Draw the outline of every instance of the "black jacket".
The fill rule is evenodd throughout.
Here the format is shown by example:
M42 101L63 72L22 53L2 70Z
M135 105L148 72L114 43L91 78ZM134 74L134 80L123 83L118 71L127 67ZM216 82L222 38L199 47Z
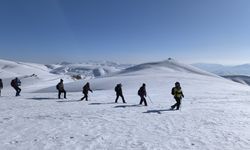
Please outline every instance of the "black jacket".
M147 94L145 86L144 86L140 87L140 89L138 91L138 95L141 96L147 96Z
M88 94L88 90L89 91L93 92L92 91L90 88L89 84L86 84L85 86L84 84L83 91L84 94Z
M59 82L56 87L58 89L56 90L63 91L64 91L64 83L63 82Z
M3 87L3 84L1 80L0 82L0 89L4 88Z
M122 89L120 85L117 85L115 88L115 90L116 94L120 95L124 94L122 92Z

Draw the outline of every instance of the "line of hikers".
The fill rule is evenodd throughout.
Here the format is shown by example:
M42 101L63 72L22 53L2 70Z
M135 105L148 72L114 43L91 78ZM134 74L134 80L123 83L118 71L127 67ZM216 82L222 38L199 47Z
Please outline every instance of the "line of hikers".
M12 82L10 83L13 88L14 88L16 92L16 96L20 96L21 88L20 89L21 83L21 82L19 78L16 78L10 81ZM1 78L0 81L0 97L1 95L1 91L3 88L3 82Z
M174 97L176 101L177 102L173 105L171 107L172 110L176 108L176 110L179 110L181 103L182 98L184 98L184 94L183 93L179 82L176 82L174 87L172 88L171 93ZM147 97L146 86L146 85L144 82L141 87L140 87L138 91L138 95L140 96L140 103L138 104L142 105L144 103L145 107L146 106L148 105L145 97ZM122 88L122 84L120 83L121 84L117 84L115 88L116 96L115 103L117 103L120 96L122 99L123 103L126 103L125 99L123 95ZM66 100L66 92L64 88L63 80L61 79L59 83L56 86L57 91L58 89L58 99L62 98L61 97L61 94L64 93L64 97ZM81 99L82 100L86 99L84 100L88 101L88 91L93 92L90 87L90 85L88 81L83 87L83 91L82 91L84 95Z
M183 93L179 82L176 82L174 87L172 89L171 93L176 101L177 102L173 105L171 107L172 110L176 108L176 110L179 110L181 103L182 98L184 98L184 94ZM144 104L146 106L148 105L145 97L147 97L146 86L146 85L144 82L141 87L140 87L138 91L138 95L140 96L140 105ZM121 84L117 84L115 88L116 96L115 103L117 103L120 96L122 99L123 103L126 103L125 99L123 95L122 88L122 84L120 83ZM21 82L19 78L16 78L11 81L11 85L15 90L16 92L16 96L20 96L21 88L20 89L21 83ZM64 95L65 100L66 98L66 91L64 88L64 84L62 79L60 79L60 81L56 86L57 91L58 89L58 100L59 98L60 100L62 92ZM88 101L88 95L89 91L92 92L93 92L90 87L90 85L88 81L83 87L82 93L85 95L80 99L82 100L86 99L84 100ZM0 81L0 97L1 95L1 91L3 88L3 83L1 78Z

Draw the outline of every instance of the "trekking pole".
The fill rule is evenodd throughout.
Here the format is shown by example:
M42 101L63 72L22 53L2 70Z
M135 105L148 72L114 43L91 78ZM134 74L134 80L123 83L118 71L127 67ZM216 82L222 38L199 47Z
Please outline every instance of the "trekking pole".
M153 104L153 103L149 95L148 96L148 97L151 103Z
M89 96L89 101L91 101L91 97L89 93L88 98Z
M92 90L91 94L89 94L89 101L91 101L91 96L90 95L94 93L93 92Z
M182 109L182 100L180 100L181 104L180 105L180 113Z

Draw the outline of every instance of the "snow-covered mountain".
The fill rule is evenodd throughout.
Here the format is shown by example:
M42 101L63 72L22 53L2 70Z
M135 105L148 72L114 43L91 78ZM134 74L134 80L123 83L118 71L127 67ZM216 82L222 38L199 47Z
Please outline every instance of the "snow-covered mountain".
M48 81L38 82L26 89L25 80L21 97L14 97L15 92L11 89L3 89L2 93L0 109L0 149L14 149L23 150L30 149L34 150L49 149L86 149L90 150L103 149L118 149L125 150L129 149L148 150L156 149L163 150L174 149L178 150L189 149L201 150L202 149L235 150L235 149L246 150L250 149L250 116L249 101L250 87L245 85L230 81L221 77L194 67L171 59L166 61L147 63L134 66L101 77L84 80L69 80L65 85L68 99L58 100L55 86ZM175 102L171 93L171 89L177 80L181 83L185 97L182 101L181 111L170 111L168 108ZM122 83L126 104L119 104L114 103L115 96L114 87L118 83ZM136 93L142 83L146 83L148 107L138 105L140 99ZM82 96L82 85L89 81L94 93L90 93L90 101L78 101ZM47 73L51 74L52 67ZM57 65L71 65L67 63ZM52 74L52 76L61 76L56 74ZM30 72L34 72L30 67Z
M10 82L13 78L17 77L21 79L24 90L33 89L33 90L45 87L49 85L51 86L57 83L60 78L62 78L67 82L72 82L72 81L71 77L62 75L58 75L50 73L51 69L42 64L31 63L21 62L17 62L5 60L0 59L0 78L3 79L4 88L11 89L10 84Z
M250 76L250 64L246 64L233 66L226 66L218 64L213 64L197 63L199 64L194 64L192 65L198 68L202 69L215 74L223 76L228 75L243 75Z
M50 69L48 69L45 65L32 63L16 62L5 60L0 59L0 72L1 78L2 78L21 77L35 74L37 76L42 78L48 76L52 76L51 72L50 74Z
M65 86L69 91L74 92L80 92L83 86L87 81L91 82L92 88L95 90L113 90L115 85L122 82L124 88L131 89L138 88L142 83L146 83L149 87L151 89L169 90L177 80L185 85L184 86L188 85L190 86L197 87L197 90L195 92L202 90L204 92L211 88L225 88L224 85L227 84L231 86L235 85L237 90L239 86L238 84L211 73L201 70L190 65L187 65L174 60L166 60L166 61L147 63L134 66L124 69L120 71L104 77L85 81L80 80L78 81L66 84ZM55 87L50 87L37 91L40 92L55 92ZM216 82L215 87L210 83ZM219 87L220 83L224 86ZM210 85L208 87L205 85ZM203 87L206 86L206 88Z
M130 66L132 65L120 64L108 61L97 62L93 61L88 61L90 62L80 63L75 63L63 62L58 64L54 64L46 65L47 67L51 69L50 73L57 74L75 76L79 76L83 79L88 79L103 76L107 75L114 72L120 71L120 70Z
M90 79L107 75L121 70L132 65L120 64L116 63L107 61L91 61L83 63L74 63L64 62L56 64L45 65L41 64L21 62L17 62L5 60L0 59L0 78L2 78L5 86L9 89L11 79L18 77L23 81L23 85L25 88L29 88L34 90L43 87L49 86L54 86L61 78L64 79L65 83L70 82L74 80L85 79Z

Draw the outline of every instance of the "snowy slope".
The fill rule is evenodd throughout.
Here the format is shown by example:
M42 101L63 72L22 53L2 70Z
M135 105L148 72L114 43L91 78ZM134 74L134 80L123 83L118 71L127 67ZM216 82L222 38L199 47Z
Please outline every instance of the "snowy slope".
M3 60L0 59L0 78L3 79L4 88L8 90L12 89L10 86L10 82L13 78L18 77L22 82L22 88L26 90L33 90L43 88L49 86L55 85L59 80L61 78L65 79L65 82L72 82L73 80L68 76L62 75L58 75L50 73L51 70L47 67L45 65L32 63L18 62Z
M30 63L16 62L5 60L1 60L0 58L0 72L1 78L19 77L26 76L34 74L38 76L39 77L43 77L50 76L49 70L45 65Z
M124 68L132 65L127 65L119 64L107 61L99 62L92 61L83 63L72 63L64 62L57 64L53 64L47 65L31 63L17 62L10 61L6 60L0 60L0 76L3 80L5 88L11 89L10 82L13 78L18 77L22 80L22 87L27 91L32 91L40 89L46 87L51 86L55 90L55 86L60 79L60 78L64 79L65 83L74 81L77 76L79 76L83 79L90 79L98 77L107 75L111 73L119 71Z
M55 87L42 88L34 93L29 93L35 90L23 91L22 96L17 98L10 95L6 95L6 91L3 92L4 97L0 97L0 143L1 141L0 149L16 149L25 150L29 149L36 150L44 149L51 150L59 149L66 150L80 150L84 149L89 150L114 150L118 149L125 150L131 149L140 150L184 150L188 149L197 150L215 150L246 150L250 149L250 105L249 97L250 91L250 87L230 81L220 77L181 63L172 60L160 62L143 64L132 67L112 75L89 80L94 92L90 94L90 102L78 101L82 96L81 89L86 80L69 83L64 86L69 91L67 100L60 100L56 99L58 93L52 93L55 89ZM170 93L173 85L176 81L180 81L185 95L181 109L181 111L169 111L168 109L174 102ZM144 81L147 85L147 91L152 101L151 103L148 96L147 98L149 106L147 107L137 105L139 102L137 91L139 87ZM115 93L113 89L116 83L123 83L123 90L127 104L114 104Z

